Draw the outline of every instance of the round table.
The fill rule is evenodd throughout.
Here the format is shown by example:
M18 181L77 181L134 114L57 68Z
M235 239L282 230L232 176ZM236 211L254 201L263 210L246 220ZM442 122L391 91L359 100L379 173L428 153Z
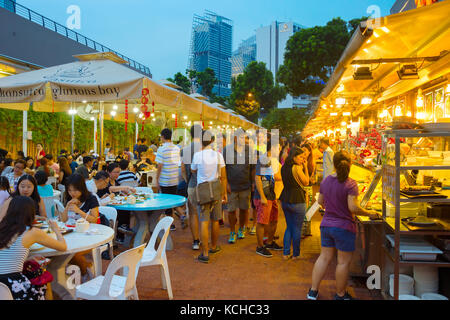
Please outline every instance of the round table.
M155 193L151 199L148 199L143 202L132 204L115 205L111 204L108 205L118 210L134 212L137 218L135 230L137 229L133 246L136 247L140 245L144 242L145 237L148 232L153 230L157 223L159 217L162 212L158 215L153 214L149 216L146 212L153 211L159 211L183 206L187 200L186 198L178 195ZM167 245L167 249L170 250L173 248L173 243L169 234Z
M112 228L98 224L91 224L89 231L97 229L98 233L94 234L82 233L77 233L75 230L68 234L64 235L64 239L66 240L67 250L63 252L37 245L33 245L30 251L30 257L36 255L38 256L51 257L51 261L47 268L53 276L52 289L63 299L75 299L75 289L74 280L82 275L66 275L66 267L67 265L76 253L96 248L112 241L114 235L114 231ZM93 254L93 259L101 260L101 256ZM38 249L32 250L34 246Z

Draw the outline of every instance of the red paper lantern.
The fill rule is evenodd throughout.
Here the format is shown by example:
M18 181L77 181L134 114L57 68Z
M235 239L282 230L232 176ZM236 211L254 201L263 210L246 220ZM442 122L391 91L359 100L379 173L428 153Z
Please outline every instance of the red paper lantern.
M127 132L127 128L128 116L128 100L125 100L125 132Z
M144 95L141 99L141 103L144 105L146 105L149 101L149 99L145 96Z
M147 88L143 88L142 91L142 95L145 96L149 94L149 89Z

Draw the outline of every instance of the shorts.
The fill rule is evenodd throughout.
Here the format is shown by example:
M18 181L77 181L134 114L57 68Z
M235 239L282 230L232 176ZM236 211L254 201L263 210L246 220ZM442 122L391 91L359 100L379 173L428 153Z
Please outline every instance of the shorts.
M254 199L254 203L256 208L257 216L257 223L265 225L269 224L270 222L274 222L278 221L278 201L276 200L267 200L267 205L262 205L261 200L259 199Z
M177 195L179 195L184 197L188 197L187 190L188 189L187 184L183 179L178 185L177 188Z
M222 203L221 201L217 201L212 203L200 206L200 205L197 206L197 210L200 222L210 221L210 220L214 221L218 221L223 218L222 217Z
M251 205L250 202L251 193L250 189L246 190L237 192L231 192L228 196L228 201L226 207L227 211L233 212L237 210L237 209L244 210L249 210Z
M341 228L333 227L320 227L321 233L321 243L322 247L326 247L335 248L340 251L347 252L351 252L355 251L355 246L356 234L347 230Z

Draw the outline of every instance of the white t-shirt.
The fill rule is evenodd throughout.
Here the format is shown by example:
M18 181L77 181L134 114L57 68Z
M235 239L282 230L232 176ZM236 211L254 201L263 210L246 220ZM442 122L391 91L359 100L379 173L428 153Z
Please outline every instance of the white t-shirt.
M94 179L90 179L92 180L86 180L86 186L88 191L95 195L98 201L101 206L106 206L111 200L110 196L103 199L100 199L97 193L98 190L96 185Z
M218 177L217 166L218 168L218 160L220 164L220 168L225 167L225 163L222 154L209 148L195 153L192 161L191 170L197 170L197 185L204 182L216 180Z

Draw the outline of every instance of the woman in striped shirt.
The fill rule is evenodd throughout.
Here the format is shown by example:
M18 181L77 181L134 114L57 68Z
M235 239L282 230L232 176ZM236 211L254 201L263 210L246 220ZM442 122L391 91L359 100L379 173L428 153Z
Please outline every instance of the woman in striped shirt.
M0 222L0 282L8 286L15 300L27 300L44 299L45 292L45 288L40 289L32 285L29 280L22 272L24 263L28 256L30 247L35 243L60 251L65 251L67 248L66 243L60 231L56 222L48 220L50 228L56 233L57 240L50 236L41 229L33 228L32 224L35 218L35 203L31 198L24 196L17 196L10 201L6 214Z

